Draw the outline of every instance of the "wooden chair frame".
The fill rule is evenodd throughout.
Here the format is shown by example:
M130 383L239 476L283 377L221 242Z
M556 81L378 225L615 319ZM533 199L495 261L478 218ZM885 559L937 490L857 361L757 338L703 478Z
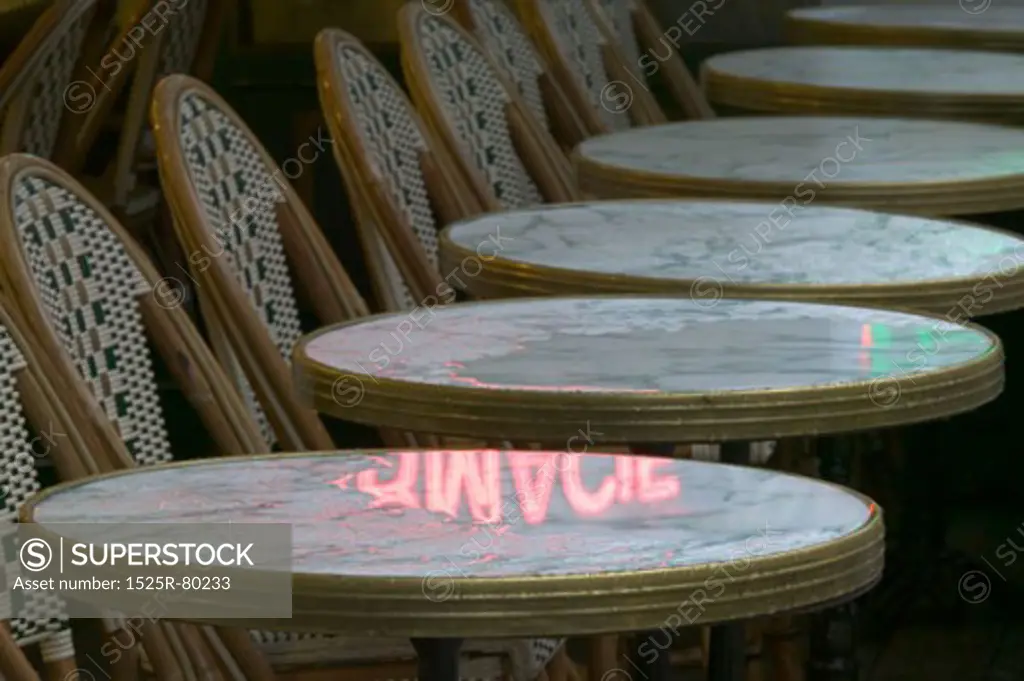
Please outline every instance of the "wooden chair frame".
M0 324L10 337L25 361L25 367L14 371L13 375L21 401L22 412L28 424L41 434L51 428L64 436L49 442L46 453L61 476L72 478L86 476L86 470L79 455L88 449L89 443L78 430L70 415L58 399L56 391L43 370L43 364L35 357L33 346L15 312L8 312L9 305L0 297ZM0 619L0 675L12 681L39 681L36 672L15 640L7 622ZM64 659L45 661L47 676L52 681L63 681L73 674L77 666L76 658L72 656Z
M27 122L31 93L25 89L45 59L49 49L76 23L95 14L97 0L59 0L43 12L0 69L0 155L20 151L21 139ZM62 128L68 118L66 110L61 121ZM88 34L83 41L84 49Z
M24 333L38 350L37 357L45 358L53 383L62 386L61 401L87 443L76 464L67 460L57 462L59 472L70 479L135 466L115 427L92 396L56 334L36 290L35 281L21 247L10 247L0 251L0 287L10 299L10 310L21 320ZM143 321L151 342L224 454L247 454L265 452L269 449L245 411L245 406L180 308L160 306L152 295L138 297ZM237 667L253 680L274 681L270 667L253 646L246 632L221 628L216 629L216 646L196 626L180 624L169 625L150 622L142 627L146 652L160 681L220 681L219 667L227 664L226 660L218 661L219 651L229 651ZM68 190L97 215L120 241L145 281L155 292L163 281L145 256L109 212L76 181L47 161L18 153L0 160L0 234L7 244L21 244L21 236L12 214L14 185L27 173Z
M656 58L657 69L655 73L662 73L666 87L687 118L693 120L703 120L714 119L716 115L693 76L683 61L677 49L672 49L666 59ZM644 53L640 58L653 55L666 36L658 21L645 0L613 0L629 3L633 30ZM588 0L593 14L609 40L618 40L613 25L601 7L600 0Z
M562 87L554 76L545 57L531 40L531 45L542 71L537 78L538 84L551 127L550 131L559 142L564 151L570 151L589 136L586 127ZM464 28L475 36L482 45L488 42L483 36L487 28L478 27L470 2L456 2L451 9L452 15ZM529 33L509 6L502 0L479 0L491 4L508 14L510 19L515 22L529 41ZM510 73L509 80L515 80Z
M564 58L556 35L546 21L542 4L551 0L516 0L520 15L534 40L552 68L553 73L568 97L573 103L578 114L591 135L607 134L612 131L591 103L590 96L583 88L574 74L574 67ZM582 0L584 9L597 28L602 38L602 60L608 79L607 87L617 82L625 84L631 91L627 114L634 125L651 125L665 123L667 119L652 95L629 64L609 26L594 11L594 6L586 0Z
M573 202L581 199L566 157L548 131L540 128L519 96L518 88L507 80L503 70L469 32L451 17L430 14L423 7L414 3L403 6L398 12L398 27L402 65L412 99L428 126L444 143L450 155L457 159L465 179L475 191L480 202L488 212L500 212L503 208L489 185L472 161L462 153L462 145L444 110L444 102L434 89L428 61L423 51L417 27L420 21L442 21L478 51L480 56L489 64L493 77L502 85L508 99L505 109L506 120L514 149L547 202Z
M74 174L78 173L97 138L109 121L111 112L125 85L131 81L126 108L118 124L121 131L115 156L95 189L97 195L120 210L127 205L139 159L140 143L148 122L147 116L164 47L173 23L168 21L161 30L147 36L143 45L138 45L138 53L123 66L97 93L96 101L89 111L71 120L69 125L63 127L57 144L60 154L55 156L56 163ZM194 60L189 71L202 80L211 74L224 24L237 0L210 0ZM117 35L101 58L111 54L113 49L128 40L141 21L153 11L160 0L147 0L146 6L136 8L136 13L122 25Z
M53 159L60 167L77 174L96 138L108 121L115 103L132 77L144 57L139 56L120 63L121 68L100 83L101 87L95 89L95 99L88 109L67 120L60 130ZM89 82L95 79L96 66L102 66L102 62L114 45L118 45L128 38L129 32L142 17L142 12L136 12L123 24L118 23L118 17L110 17L116 26L114 42L103 46L102 52L94 46L83 58L83 62L76 71L76 78Z
M237 360L285 449L298 451L334 449L334 445L315 411L299 396L289 368L270 339L225 259L214 256L202 271L188 263L201 294L199 302L212 334L226 340L219 355L223 363L232 361L229 351ZM159 170L179 241L188 253L215 253L214 232L191 179L191 172L180 143L179 103L184 96L195 93L213 104L243 132L268 169L279 168L260 142L226 102L209 87L193 78L177 75L163 79L156 88L151 113L157 145ZM304 205L286 180L277 183L284 202L276 206L279 230L299 298L305 301L324 325L368 314L368 309Z

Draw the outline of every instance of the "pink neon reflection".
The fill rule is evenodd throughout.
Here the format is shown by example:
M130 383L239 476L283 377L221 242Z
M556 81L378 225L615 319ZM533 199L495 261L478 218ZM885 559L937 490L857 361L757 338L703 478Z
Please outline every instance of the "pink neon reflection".
M468 450L464 451L396 452L397 465L387 464L394 474L389 480L380 480L379 469L362 470L354 476L356 489L373 497L372 507L420 508L456 517L464 499L474 522L496 524L502 521L501 456L505 457L511 470L517 503L527 524L542 524L547 516L555 483L560 482L565 497L573 511L583 517L598 517L617 504L654 504L677 498L682 490L677 475L658 475L657 470L671 462L654 458L615 456L615 473L606 476L595 489L588 489L583 480L582 472L588 461L587 456L567 455L554 452L503 452L496 450ZM347 490L353 476L347 475L329 483ZM422 478L422 493L418 484Z

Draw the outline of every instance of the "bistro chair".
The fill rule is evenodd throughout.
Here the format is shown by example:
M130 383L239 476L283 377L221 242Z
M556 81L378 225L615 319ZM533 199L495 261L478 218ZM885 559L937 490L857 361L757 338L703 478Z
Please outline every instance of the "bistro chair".
M452 302L454 297L439 270L437 231L442 225L483 212L480 204L440 142L426 126L395 79L356 38L337 29L326 29L316 37L315 56L321 105L334 143L334 154L350 196L362 197L367 209L357 221L375 289L386 310L414 309L420 301Z
M85 436L93 441L79 471L58 470L63 475L79 477L137 465L157 464L171 460L171 444L154 369L155 350L223 454L246 454L268 450L233 389L183 311L159 296L164 281L107 210L72 178L47 161L19 153L0 160L0 237L8 246L0 251L0 284L33 343L38 359L46 362L53 384L61 386L61 399ZM270 681L273 676L245 633L221 628L206 636L195 625L157 625L151 622L143 626L144 649L158 679L173 681L185 670L202 672L217 668L220 651L226 651L249 678Z
M356 206L357 227L378 300L387 311L410 309L432 296L440 302L450 302L439 271L437 234L441 225L483 212L473 192L462 180L461 174L434 135L428 130L396 80L356 38L337 29L324 29L316 38L314 51L321 105L333 141L333 152L352 201Z
M13 538L1 534L14 528L21 506L41 489L36 465L43 456L50 460L63 476L80 477L85 473L75 454L85 449L82 439L70 417L59 401L42 363L34 356L32 344L2 303L0 311L0 418L2 422L0 452L0 546L7 583L0 595L0 613L8 613L13 602L12 581L23 572ZM45 592L26 592L26 600L18 609L19 617L9 620L0 620L0 676L10 681L37 681L36 672L20 648L37 645L50 681L66 681L77 668L69 621L62 600Z
M120 131L114 156L107 165L102 177L89 179L87 183L96 195L119 216L132 217L155 208L160 198L159 182L139 184L143 174L155 170L155 149L147 118L149 105L156 82L164 76L176 73L188 73L204 80L211 74L224 23L232 9L233 1L191 0L168 12L166 7L156 13L161 0L149 0L136 10L135 20L125 22L95 68L111 75L103 87L98 89L95 104L86 112L72 119L61 131L55 162L66 170L77 175L100 134L113 125ZM140 40L136 36L141 18L147 15L155 16L159 25ZM128 81L130 85L124 112L111 117L112 109Z
M588 0L516 0L520 14L530 34L546 58L591 135L598 135L627 129L633 125L649 125L667 122L665 116L642 80L635 63L631 63L595 13Z
M469 33L452 18L428 12L422 5L411 3L400 8L398 17L402 67L412 98L429 128L436 133L459 163L467 182L472 187L485 210L491 212L551 202L573 201L579 198L571 170L564 155L548 132L536 124L514 85L507 81L500 68Z
M103 87L96 87L96 102L88 111L72 117L61 130L55 159L59 165L78 177L121 221L165 270L173 270L175 262L185 260L170 228L162 229L158 226L169 219L157 176L154 143L147 116L153 90L158 79L174 73L189 73L207 79L212 71L224 23L232 10L234 0L191 0L168 9L165 0L147 0L136 7L136 15L123 22L93 69L108 77ZM84 166L98 138L112 132L116 133L116 145L110 158L99 158L99 174L85 175ZM137 35L145 17L155 28L145 31L141 40ZM189 281L183 281L182 286L188 301L194 300ZM123 99L126 103L115 113L114 107Z
M183 251L192 255L182 265L196 282L203 319L209 327L216 354L226 368L230 367L268 442L278 441L288 451L330 450L335 446L315 411L300 398L291 378L291 349L301 335L299 293L322 325L367 315L368 309L313 219L268 153L236 113L209 86L187 76L171 76L157 84L152 110L161 180L173 215L173 224Z
M452 5L453 16L474 35L487 52L502 69L507 79L516 85L523 102L541 125L561 143L564 149L571 150L588 136L586 128L563 90L515 15L503 0L463 0Z
M600 26L603 34L613 36L629 64L637 66L642 83L649 83L649 77L660 73L668 90L687 118L697 120L714 118L715 114L696 81L681 58L676 41L683 32L677 27L671 27L668 31L663 30L645 0L587 0L591 5L595 18ZM674 28L681 34L674 39L669 37Z
M240 118L212 89L188 77L175 76L161 81L156 90L153 113L161 173L174 214L178 237L189 252L207 254L202 265L190 259L205 319L212 328L230 329L228 353L239 358L257 358L267 373L261 374L250 365L245 376L250 382L264 381L251 406L270 415L276 409L284 417L264 430L271 442L291 437L306 450L323 450L336 448L316 416L298 396L289 367L292 350L300 334L296 293L301 291L320 304L317 316L323 325L367 314L366 309L310 216L285 179L274 181L276 164ZM260 633L259 643L283 665L329 664L373 657L410 658L413 650L406 641L395 639L339 639L335 637ZM468 643L468 651L485 655L466 663L477 666L477 671L462 670L474 678L496 678L503 675L501 660L507 655L521 671L516 678L532 679L558 651L558 641L539 639L511 645L490 642ZM308 420L285 420L303 410L309 415ZM291 434L280 426L293 426Z
M73 74L80 58L95 11L96 0L58 0L43 13L0 69L0 155L15 152L24 152L47 158L53 154L60 126L68 114L67 100L76 96L88 97L87 93L76 89Z

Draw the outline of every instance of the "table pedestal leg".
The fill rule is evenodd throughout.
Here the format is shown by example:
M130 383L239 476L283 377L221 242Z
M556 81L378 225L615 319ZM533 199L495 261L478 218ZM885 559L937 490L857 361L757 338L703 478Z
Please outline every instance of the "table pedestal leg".
M711 627L708 667L708 681L744 681L746 677L746 666L747 646L745 626L741 623L727 623ZM720 463L736 465L751 465L751 446L749 442L739 442L724 442L720 447Z
M418 659L418 681L459 681L459 671L460 651L462 643L462 639L411 639L412 644L417 653Z
M711 626L711 635L708 665L708 681L744 681L746 674L746 631L742 622ZM749 465L751 461L751 450L749 442L723 442L720 447L720 462L738 465ZM670 656L666 652L650 660L645 659L641 669L650 681L667 681L671 674ZM631 451L638 454L669 456L675 449L674 445L652 444L642 444L631 447Z
M808 681L854 681L858 679L856 624L856 604L851 602L827 610L813 616L810 643L810 667L808 671ZM850 484L855 441L852 437L831 437L820 440L818 445L820 478L828 482L844 485Z
M634 454L652 456L672 456L675 450L675 445L660 443L642 443L635 445L630 445L630 451Z
M708 681L744 681L746 677L746 635L745 628L742 624L730 623L712 626L711 631L707 677Z
M633 650L639 653L644 647L645 642L649 653L654 653L653 657L643 652L638 657L638 663L637 667L641 675L638 681L671 681L673 677L671 662L671 650L676 638L674 631L671 636L664 629L638 633L634 639ZM669 637L669 641L664 649L654 650L653 642L664 638Z
M720 462L729 464L740 465L749 465L751 461L751 447L750 442L725 442L720 447Z

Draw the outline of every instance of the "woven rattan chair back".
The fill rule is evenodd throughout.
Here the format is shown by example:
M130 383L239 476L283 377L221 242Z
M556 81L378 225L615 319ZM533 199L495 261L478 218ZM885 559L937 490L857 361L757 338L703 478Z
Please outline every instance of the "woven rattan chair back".
M636 70L636 62L631 63L615 43L587 0L516 0L528 29L592 135L629 129L632 125L662 122L666 119Z
M104 78L104 87L98 91L96 102L89 110L74 118L61 130L58 163L66 169L76 173L103 128L125 85L130 82L125 108L119 123L120 132L115 153L100 189L110 203L123 212L129 205L130 194L135 186L137 172L153 162L154 150L147 115L155 84L160 78L177 73L188 73L204 79L210 73L225 20L232 10L235 0L192 0L174 7L161 0L151 0L138 8L137 16L125 22L92 68Z
M464 218L480 211L471 189L460 183L460 176L449 159L437 156L438 145L401 88L385 68L355 37L336 29L327 29L317 36L315 54L321 103L334 145L335 158L357 210L357 222L377 292L387 310L413 309L418 303L450 303L455 297L442 284L438 267L438 223Z
M63 472L78 472L72 453L79 438L68 415L54 399L55 394L23 331L4 307L0 305L0 453L0 557L8 588L18 576L32 576L23 572L13 535L14 525L23 504L41 489L36 464L45 456ZM71 632L63 602L48 592L5 589L0 594L0 613L14 612L19 616L6 622L12 635L10 639L0 621L0 655L5 661L0 670L11 681L35 681L35 672L17 647L37 645L52 680L65 679L76 667Z
M12 155L0 161L0 234L8 246L0 251L0 286L16 304L40 349L40 355L69 377L70 388L83 387L79 393L86 402L98 404L102 415L96 422L110 421L129 458L113 451L110 468L132 463L143 465L161 463L171 459L170 441L160 401L154 366L154 350L197 411L222 452L240 454L268 450L240 403L239 399L182 310L170 279L162 278L109 212L74 180L48 162L25 155Z
M638 8L637 0L593 0L603 13L604 18L613 30L623 54L630 64L639 65L642 54L640 44L634 24L634 14Z
M545 71L542 59L512 11L500 0L469 0L456 4L453 8L460 23L473 33L491 56L503 69L506 76L517 85L523 101L529 109L547 128L551 129L541 87L540 80Z
M452 5L452 13L460 23L475 36L487 52L502 69L508 80L516 85L524 103L540 125L554 135L566 150L570 150L587 137L587 131L572 105L514 13L503 0L468 0Z
M399 11L399 31L403 69L413 100L430 128L434 130L461 164L464 176L475 189L484 208L488 210L505 210L534 205L550 200L572 200L576 198L565 158L550 134L536 123L516 90L477 41L451 17L428 12L421 6L411 2Z
M680 56L678 39L682 37L682 30L676 25L664 32L645 0L588 0L596 10L592 13L606 23L608 32L614 36L626 60L638 77L646 82L649 77L659 72L664 78L665 85L686 117L692 119L710 119L716 117L713 110ZM670 37L673 28L679 33L676 37Z
M222 364L233 369L239 386L262 426L265 438L291 450L320 450L334 447L316 413L297 394L290 371L291 351L301 334L298 293L302 293L323 325L367 314L367 308L327 242L285 178L302 173L306 164L314 162L331 142L324 136L303 144L291 161L297 167L295 171L280 169L243 121L213 90L197 80L183 76L171 76L156 87L152 111L161 181L173 212L175 230L189 261L184 265L195 279L200 305Z
M0 154L24 152L47 158L52 156L60 127L69 109L69 100L74 97L91 97L88 84L71 82L95 8L96 0L59 0L43 13L0 70Z

